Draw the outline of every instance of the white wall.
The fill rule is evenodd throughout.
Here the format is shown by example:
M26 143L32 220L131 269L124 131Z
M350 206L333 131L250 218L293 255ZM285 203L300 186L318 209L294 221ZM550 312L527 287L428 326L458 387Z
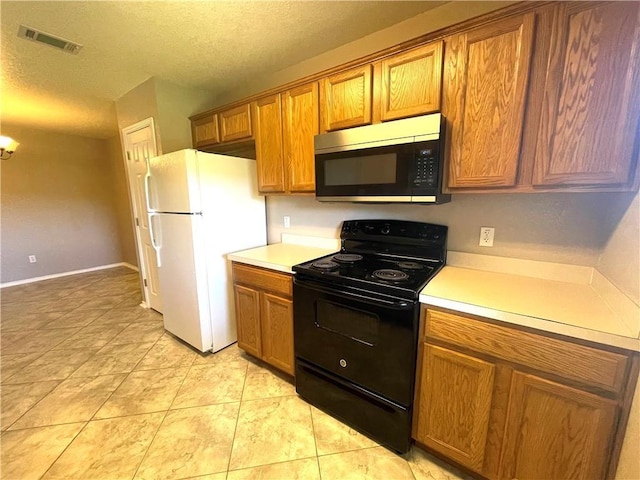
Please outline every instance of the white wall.
M1 162L2 244L1 273L3 283L122 262L122 252L118 230L114 188L114 179L108 141L43 131L3 124L3 133L20 141L20 146L11 159ZM28 255L36 255L37 263L28 263Z
M448 250L589 266L596 266L601 253L623 212L617 200L620 195L611 193L567 194L509 194L453 195L450 203L439 205L376 205L341 203L319 203L312 197L268 197L268 207L269 243L278 242L284 229L283 216L291 216L291 227L287 232L338 238L341 222L346 219L369 218L393 218L449 225ZM478 247L480 226L490 226L496 228L494 247Z
M615 198L616 209L624 213L608 241L599 259L598 270L636 303L640 306L640 193L620 195Z

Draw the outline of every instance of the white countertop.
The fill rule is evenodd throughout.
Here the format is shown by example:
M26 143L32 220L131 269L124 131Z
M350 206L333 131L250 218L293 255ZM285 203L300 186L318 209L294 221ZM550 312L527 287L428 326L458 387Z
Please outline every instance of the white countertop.
M292 274L292 266L320 257L336 252L340 247L339 240L331 239L317 239L309 237L287 236L283 236L283 243L273 244L242 251L226 255L229 260Z
M420 294L421 303L440 307L550 332L632 350L640 351L640 308L622 294L612 297L610 283L604 294L601 284L606 282L602 276L596 281L590 278L589 283L577 281L573 282L497 271L490 271L448 264L433 278Z

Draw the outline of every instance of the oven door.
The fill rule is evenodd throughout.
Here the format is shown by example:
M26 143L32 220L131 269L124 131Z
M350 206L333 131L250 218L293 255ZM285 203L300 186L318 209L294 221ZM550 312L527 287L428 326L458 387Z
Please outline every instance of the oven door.
M300 278L298 273L294 279L293 295L294 303L294 345L296 357L318 366L376 394L406 406L412 405L418 329L419 306L417 300L405 300L343 286L334 286L310 279Z

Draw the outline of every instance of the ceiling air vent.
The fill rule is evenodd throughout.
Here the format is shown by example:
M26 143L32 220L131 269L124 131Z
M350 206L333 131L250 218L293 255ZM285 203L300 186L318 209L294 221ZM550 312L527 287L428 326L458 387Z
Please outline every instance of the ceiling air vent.
M83 46L69 41L35 29L27 26L21 25L18 32L18 37L37 42L39 42L72 54L77 54Z

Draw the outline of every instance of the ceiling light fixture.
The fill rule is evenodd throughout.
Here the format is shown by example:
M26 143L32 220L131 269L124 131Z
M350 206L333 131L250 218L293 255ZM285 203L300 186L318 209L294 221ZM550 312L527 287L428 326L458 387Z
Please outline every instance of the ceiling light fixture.
M9 159L18 147L19 143L15 141L11 138L6 136L0 136L0 159L5 160Z

